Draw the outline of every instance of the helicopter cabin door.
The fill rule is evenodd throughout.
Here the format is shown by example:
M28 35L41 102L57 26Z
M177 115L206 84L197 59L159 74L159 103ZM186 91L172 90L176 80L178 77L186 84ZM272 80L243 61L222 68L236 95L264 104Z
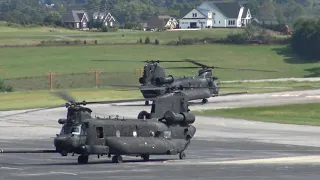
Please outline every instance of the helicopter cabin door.
M101 124L100 126L98 125L96 126L94 126L95 136L95 141L96 143L94 144L99 145L105 145L105 129Z

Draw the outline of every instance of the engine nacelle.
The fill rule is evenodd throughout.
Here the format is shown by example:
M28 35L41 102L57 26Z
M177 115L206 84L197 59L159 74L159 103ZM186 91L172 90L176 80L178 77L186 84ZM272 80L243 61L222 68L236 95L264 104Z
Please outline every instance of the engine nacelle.
M159 85L168 84L173 83L174 79L172 75L167 76L169 77L162 77L156 78L156 84Z
M184 123L191 124L195 122L195 115L191 113L185 112L179 113L181 114L176 114L175 112L171 111L167 111L164 116L165 120L170 123Z

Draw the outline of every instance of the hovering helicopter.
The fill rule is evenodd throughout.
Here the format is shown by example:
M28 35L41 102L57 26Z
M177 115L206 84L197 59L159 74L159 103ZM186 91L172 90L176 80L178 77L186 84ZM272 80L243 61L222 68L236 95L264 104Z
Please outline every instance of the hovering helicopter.
M129 60L91 60L94 61L116 61L123 62L121 61L132 62L144 62L148 63L144 66L143 75L139 79L140 86L114 85L107 85L109 86L132 87L139 88L144 98L146 98L145 105L149 105L149 98L153 98L158 96L178 90L182 90L188 97L190 101L193 100L202 99L202 103L204 104L208 102L208 98L213 97L219 96L239 94L243 94L248 93L247 91L243 92L239 92L224 94L219 93L220 88L236 88L234 87L219 87L216 81L219 77L213 76L212 69L224 69L233 70L252 71L275 72L279 71L264 70L252 69L246 69L228 68L213 66L208 66L193 60L187 59L183 60L166 61L154 60L139 61ZM161 62L189 62L198 66L192 67L168 67L165 69L184 69L203 68L198 71L198 75L196 76L176 78L176 79L171 75L166 76L164 68L157 64Z
M184 151L186 150L196 132L196 128L190 124L195 123L195 117L188 108L188 98L184 93L179 91L157 97L154 101L150 113L143 111L139 112L138 119L132 119L116 116L115 118L111 117L103 118L98 117L94 118L91 116L92 110L84 105L89 104L96 104L99 102L78 102L72 97L65 93L55 93L55 95L67 101L65 106L67 109L67 117L64 119L59 119L58 123L62 125L60 133L55 135L54 142L55 150L5 150L1 149L0 153L59 153L63 156L70 154L79 154L77 163L84 164L88 163L89 155L97 155L99 159L100 156L107 155L110 159L113 154L112 163L123 163L122 155L141 157L145 161L149 160L150 155L175 155L179 154L179 159L185 159L186 155Z

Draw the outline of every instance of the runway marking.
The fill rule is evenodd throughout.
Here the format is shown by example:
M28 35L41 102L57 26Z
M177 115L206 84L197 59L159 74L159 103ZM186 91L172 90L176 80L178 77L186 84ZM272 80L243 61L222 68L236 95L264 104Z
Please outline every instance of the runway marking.
M75 176L78 174L66 172L59 172L49 171L51 172L44 173L40 173L26 174L22 173L24 174L17 174L17 176L45 176L57 174L71 175Z
M296 164L315 163L320 163L320 156L298 156L294 157L289 157L271 158L252 159L240 160L225 161L215 162L200 162L200 164L208 165L209 164L290 164Z
M18 170L24 170L20 168L15 168L7 167L1 167L1 169L5 169Z
M301 94L274 94L269 96L276 97L299 97L314 98L320 98L320 95L318 94L313 95Z

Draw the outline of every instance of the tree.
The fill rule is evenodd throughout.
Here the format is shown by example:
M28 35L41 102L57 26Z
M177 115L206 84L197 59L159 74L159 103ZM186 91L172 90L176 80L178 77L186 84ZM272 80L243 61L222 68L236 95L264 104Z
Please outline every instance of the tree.
M49 12L44 19L44 23L47 24L54 25L52 24L59 25L60 23L60 19L61 17L59 13L54 11L50 12Z
M272 1L270 0L266 0L261 6L259 9L259 17L263 20L274 20L276 19L275 14L275 7Z
M292 36L291 46L292 48L297 54L307 56L311 58L320 58L320 53L319 49L320 45L320 20L298 20L294 25L294 26L295 31Z

